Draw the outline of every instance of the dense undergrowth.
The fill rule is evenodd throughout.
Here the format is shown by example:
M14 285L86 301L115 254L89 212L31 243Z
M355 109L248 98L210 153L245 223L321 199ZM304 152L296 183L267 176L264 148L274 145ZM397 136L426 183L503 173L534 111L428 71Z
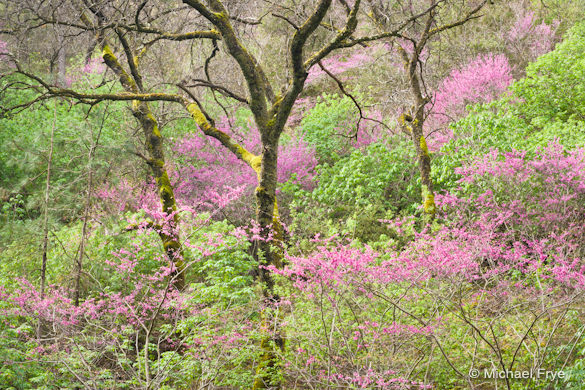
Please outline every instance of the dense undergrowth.
M516 81L506 57L480 56L445 78L441 91L457 88L468 95L440 103L452 93L437 94L436 106L458 120L429 116L429 126L440 128L429 139L438 213L432 221L424 221L420 204L420 180L414 151L390 115L372 108L367 114L377 120L355 121L356 108L349 97L328 93L304 105L312 96L303 97L280 146L278 178L279 213L286 227L285 266L269 267L276 277L278 309L286 340L279 365L270 374L281 377L286 389L466 389L582 389L585 378L585 89L585 22L574 25L555 48L529 64ZM160 213L152 179L128 159L134 125L119 109L95 107L88 115L86 108L59 101L36 105L19 115L0 119L0 186L2 198L0 240L0 389L244 389L252 386L258 361L262 359L263 332L273 324L263 320L262 290L257 284L259 227L251 221L256 174L234 156L223 154L219 143L189 131L183 119L166 124L173 182L180 210L187 289L181 293L172 288L173 267L166 260L159 236L170 216ZM44 181L50 128L56 129L49 225L48 286L43 296L38 288ZM97 179L91 201L90 233L84 248L80 304L74 306L72 295L83 222L84 190L89 170ZM217 125L257 154L260 142L247 110ZM529 379L483 377L485 372L537 372ZM466 71L480 77L482 66L499 70L464 84ZM365 105L371 104L366 92L353 93ZM88 160L88 147L98 142L97 154ZM564 373L552 379L539 372ZM25 96L3 95L5 101Z

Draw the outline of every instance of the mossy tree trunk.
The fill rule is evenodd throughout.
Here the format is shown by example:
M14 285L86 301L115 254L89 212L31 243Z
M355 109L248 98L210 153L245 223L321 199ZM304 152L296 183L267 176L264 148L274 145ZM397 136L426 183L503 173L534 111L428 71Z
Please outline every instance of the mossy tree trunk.
M131 108L134 116L140 124L143 132L145 146L148 154L146 161L149 166L154 177L162 211L172 217L169 221L170 226L165 226L158 231L165 252L170 263L174 265L174 270L171 275L175 287L180 290L185 289L184 260L179 231L179 217L173 189L166 167L162 136L157 120L149 106L148 102L140 100L133 100ZM142 82L142 77L139 72L138 56L132 51L122 32L118 32L118 37L124 49L129 67L130 73L125 70L103 37L102 40L102 57L107 66L118 76L120 83L127 92L137 94L144 93Z
M272 276L266 266L281 267L283 262L282 227L279 220L276 196L277 179L278 145L280 137L296 100L302 91L310 68L334 50L344 46L354 45L346 41L356 29L360 0L355 1L352 8L348 6L348 14L346 24L328 44L306 57L303 52L307 41L320 25L332 4L332 0L320 0L304 22L296 28L289 47L291 69L288 84L281 88L282 94L276 95L262 67L250 51L246 49L231 25L229 14L220 0L208 0L206 6L198 0L183 0L183 2L196 10L212 24L219 33L228 53L237 63L246 82L248 96L245 100L252 111L261 139L261 156L255 156L233 142L230 137L213 127L212 120L205 114L198 103L189 105L190 112L204 133L214 137L252 168L258 176L258 185L255 192L257 206L256 215L261 231L261 238L258 243L258 253L261 266L259 272L265 300L265 307L262 314L262 323L266 333L261 342L262 354L257 366L257 374L253 385L254 389L270 388L275 389L281 388L280 355L284 351L285 339L281 324L278 304L280 299L274 288Z
M185 286L184 265L184 256L180 240L179 223L180 222L172 184L169 177L166 167L163 145L163 138L158 125L157 121L149 107L147 102L133 101L132 108L133 115L137 118L141 125L145 141L146 148L148 152L148 158L147 162L154 177L158 195L161 205L162 211L166 214L173 217L168 221L170 226L164 227L158 231L160 237L166 254L170 262L174 263L175 269L172 275L175 287L182 291Z
M128 24L122 19L108 20L109 8L95 2L79 2L83 24L74 27L97 33L96 41L101 45L104 62L117 76L125 92L117 93L87 93L49 85L35 75L22 71L22 74L40 83L50 95L73 98L85 103L94 104L105 100L132 101L132 112L141 124L148 155L144 157L152 170L163 211L173 214L172 225L178 227L177 209L172 187L165 164L163 141L157 121L149 106L151 101L166 101L183 104L204 134L216 138L231 152L251 167L258 176L256 192L256 217L262 231L262 238L258 241L259 255L262 265L281 267L283 262L282 229L279 218L276 196L278 152L278 143L296 100L302 92L310 69L335 50L375 40L395 33L357 39L351 37L356 30L361 0L341 3L346 12L346 22L331 30L325 27L331 35L330 40L308 53L305 46L316 30L320 27L332 5L333 0L317 0L312 10L305 10L308 15L298 26L290 20L295 32L288 42L289 68L286 72L287 81L279 87L280 94L276 94L262 66L243 42L239 31L232 27L232 21L237 19L239 23L261 24L261 20L249 22L230 16L221 0L182 0L185 4L213 26L208 30L185 32L167 32L151 26L148 20L140 21L145 2L136 9L135 23ZM206 72L207 81L199 85L214 91L220 91L227 97L247 105L252 112L262 142L260 155L255 155L238 144L227 134L217 129L197 98L180 82L178 86L188 97L181 94L145 92L137 58L143 55L132 50L131 43L143 44L145 51L157 40L186 41L195 39L209 39L222 42L227 54L235 60L245 81L247 96L242 96L212 82ZM254 388L281 388L281 378L272 376L268 373L278 366L279 349L284 348L284 336L278 321L278 298L270 271L262 267L259 273L267 306L263 320L265 324L272 324L261 344L264 354L258 365L258 373ZM177 232L167 236L160 234L169 259L176 264L176 286L183 287L181 244ZM107 38L114 38L121 44L126 60L123 65L107 44Z
M400 119L401 123L410 135L417 158L421 183L422 206L425 217L432 220L436 212L435 198L431 173L431 161L424 132L424 125L426 113L425 108L430 100L424 93L422 87L419 75L420 67L419 68L420 54L428 38L423 38L427 36L433 20L433 16L429 16L423 37L420 41L415 43L410 55L403 47L398 46L398 50L402 57L408 76L411 93L413 100L412 116L403 114ZM433 15L433 11L429 14Z
M262 355L257 367L257 373L253 389L261 389L268 388L273 389L280 388L280 353L284 352L285 344L285 335L281 325L281 315L278 304L280 300L279 296L274 290L274 283L271 272L264 267L271 265L281 269L283 261L284 253L282 231L283 229L279 219L276 197L278 144L278 137L263 137L262 160L258 186L255 192L257 207L256 216L261 229L261 239L258 245L260 252L260 267L259 272L264 294L265 306L262 312L262 327L267 331L261 342Z
M416 154L421 184L421 191L423 211L425 216L430 219L434 218L436 211L435 199L431 170L431 160L425 136L424 135L425 107L429 101L422 93L420 81L416 71L418 59L410 58L402 49L403 54L408 58L407 67L409 74L409 78L414 104L412 116L403 114L400 118L400 122L410 136Z
M255 191L256 203L256 218L261 230L256 253L260 266L258 272L264 298L261 325L266 332L261 341L260 346L262 352L256 370L257 374L252 389L277 389L281 387L279 370L281 361L280 354L284 351L285 343L285 335L280 324L281 320L278 304L281 299L274 290L274 282L271 272L266 267L271 265L278 268L282 267L284 255L283 228L279 218L276 194L277 176L278 146L280 131L261 129L262 150L260 155L253 154L237 143L227 134L214 127L196 104L189 104L187 108L202 131L207 135L218 139L223 145L251 168L257 175L257 186Z
M425 108L430 101L428 94L424 89L423 74L424 61L421 61L421 54L425 49L429 49L429 41L434 37L479 17L479 13L488 2L488 0L481 0L469 6L453 2L437 0L430 0L415 18L407 21L406 25L415 20L425 21L421 28L413 28L411 32L405 31L392 36L401 38L403 42L395 45L403 60L408 79L413 105L409 114L403 113L399 119L399 123L411 138L417 157L421 182L422 205L426 219L433 219L436 212L435 197L431 172L431 160L424 134L424 124L426 117ZM386 34L391 34L391 26L396 23L392 7L386 7L384 2L368 0L371 11L370 16L383 32L377 36L382 37ZM449 14L453 15L451 20L447 21ZM448 11L437 17L444 10Z

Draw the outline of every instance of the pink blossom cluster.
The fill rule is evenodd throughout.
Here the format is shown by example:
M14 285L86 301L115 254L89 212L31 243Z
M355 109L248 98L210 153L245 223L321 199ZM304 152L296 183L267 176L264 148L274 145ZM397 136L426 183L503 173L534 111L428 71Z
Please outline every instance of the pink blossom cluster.
M537 231L537 238L552 234L569 236L578 239L584 231L582 224L583 210L578 206L585 194L585 149L568 150L553 140L547 147L539 149L532 158L524 151L514 151L503 153L494 149L482 158L458 168L456 172L462 176L460 180L462 185L475 186L479 190L475 196L467 199L460 199L452 194L438 198L441 203L454 209L463 203L475 207L481 205L483 213L479 214L476 222L494 226L505 224L527 234L532 229ZM458 217L463 218L458 211Z
M122 178L116 183L105 183L96 190L95 195L100 201L99 206L108 214L115 214L127 211L135 211L140 209L153 210L160 209L159 201L156 195L155 185L153 181L148 182L144 185L137 186L132 184L126 178Z
M522 11L517 14L515 23L512 27L506 34L505 38L512 51L516 52L529 60L533 60L553 49L555 37L555 33L559 25L559 21L555 20L550 26L544 22L537 24L537 19L534 11Z
M520 301L527 312L518 314L519 318L537 310L545 310L567 304L585 291L585 212L582 206L585 201L585 149L566 150L556 142L552 142L532 155L519 150L506 153L495 151L459 169L461 187L453 193L436 196L441 209L439 226L414 233L411 239L401 246L392 245L379 250L347 243L337 238L317 239L319 245L311 254L287 255L287 266L281 270L271 268L273 272L291 280L296 292L290 296L293 308L297 299L314 302L308 312L316 311L315 320L327 323L327 318L335 318L335 327L318 336L341 345L331 357L329 346L312 343L306 357L311 369L341 365L346 368L335 380L347 379L348 367L362 356L372 363L384 360L384 353L397 343L403 347L414 340L429 340L439 335L444 338L448 321L464 320L461 326L467 327L475 320L476 331L484 319L461 317L468 309L477 317L476 309L507 316L518 311ZM413 229L413 220L407 219L389 222L389 228L401 235ZM416 308L429 307L426 314L412 314L409 304L416 304ZM386 312L398 313L394 317L377 314ZM374 382L354 382L357 387L365 383L370 387ZM343 312L349 313L347 318L341 317Z
M511 67L506 56L489 54L479 56L460 69L454 69L443 81L433 96L433 101L430 110L430 115L426 123L428 133L442 128L443 131L434 133L433 147L436 148L447 141L452 135L449 130L444 128L447 124L460 118L464 115L466 106L473 103L484 103L492 101L505 91L513 80Z
M61 287L51 286L47 290L45 297L41 297L39 290L27 280L23 279L18 281L18 287L10 292L2 292L0 299L11 303L11 308L6 310L5 314L17 315L34 318L61 329L61 336L65 332L70 333L87 326L96 321L108 323L118 323L125 326L138 327L143 326L156 317L170 319L182 313L183 300L176 290L169 287L166 281L172 270L170 266L162 266L158 271L151 275L143 275L135 270L136 265L140 258L140 248L136 247L132 251L122 250L114 254L114 260L106 262L114 271L118 273L131 289L127 291L106 291L82 301L78 306L74 306L71 297L73 292ZM122 329L118 327L113 327L111 332L118 333Z
M364 49L356 50L347 56L340 54L333 55L328 57L322 61L323 66L331 73L336 76L349 70L364 66L366 64L374 61L374 57L369 52L371 52L371 48L366 48ZM310 69L306 82L308 84L312 83L327 76L326 72L321 69L317 64Z
M253 194L253 190L257 185L257 174L247 165L213 138L193 134L185 137L175 143L173 149L178 159L182 161L181 165L176 168L175 177L175 193L181 204L190 205L202 205L209 204L210 198L219 197L227 191L236 191L238 195L231 198ZM317 164L314 149L308 146L302 137L294 137L280 146L278 157L278 182L283 183L291 179L305 188L310 188L313 184L312 179L314 174L313 169ZM252 127L248 130L231 128L228 122L225 118L216 125L218 129L228 134L249 151L253 153L260 153L261 144L258 131Z
M68 291L61 287L53 286L49 286L49 292L45 297L41 297L40 291L31 283L25 279L20 279L16 281L18 286L14 291L7 291L3 286L0 290L0 301L8 302L14 307L2 309L2 316L14 315L29 316L42 319L48 322L68 329L79 324L82 318L86 315L93 317L97 316L99 306L89 301L87 310L82 307L74 307L73 302Z
M458 228L482 237L491 252L482 254L482 258L487 259L498 266L501 271L513 268L528 272L534 272L543 267L547 270L543 276L574 288L585 288L585 265L582 244L585 237L585 212L581 206L585 200L585 149L566 150L553 140L546 148L539 149L532 158L525 151L515 151L504 153L494 150L476 162L468 164L457 170L461 177L461 184L475 189L474 195L467 197L448 194L437 196L437 203L452 220L457 221Z
M320 379L336 385L341 388L376 389L384 390L413 389L432 389L433 385L427 385L398 376L396 372L391 370L377 371L371 368L361 370L346 374L341 373L326 375L320 375Z
M20 279L12 289L0 287L0 314L6 326L16 327L5 319L18 318L19 322L27 322L34 327L40 326L41 333L31 332L18 334L22 339L37 345L29 354L29 358L38 360L49 366L60 368L66 359L83 359L82 351L93 353L97 356L111 356L113 363L122 365L140 355L143 345L136 341L141 332L152 331L150 341L159 355L167 350L184 353L183 359L194 359L193 364L205 364L213 370L224 365L251 343L251 336L257 329L256 324L248 319L249 314L242 306L227 310L217 307L202 305L192 298L188 291L179 293L169 282L173 268L162 255L147 254L152 227L145 225L139 230L139 240L113 252L105 262L106 268L114 280L118 279L122 284L117 287L98 288L76 306L72 300L73 290L49 285L43 297L35 285L25 279ZM224 243L224 235L210 234L202 244L185 244L188 248L200 251L200 256L213 256ZM90 380L99 380L103 367L92 366L79 366L77 374ZM179 324L193 317L197 317L197 326L193 329L183 326L181 332L177 331ZM149 271L144 270L144 265L154 261L161 265ZM138 369L135 377L129 377L127 381L143 380ZM51 345L45 343L42 338L49 338ZM116 361L117 356L125 361ZM131 364L145 364L135 361Z

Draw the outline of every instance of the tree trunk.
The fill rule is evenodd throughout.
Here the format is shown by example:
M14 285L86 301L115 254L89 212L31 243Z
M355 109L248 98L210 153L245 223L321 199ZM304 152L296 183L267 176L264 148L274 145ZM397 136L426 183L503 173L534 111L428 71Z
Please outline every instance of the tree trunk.
M417 68L419 60L417 47L415 47L413 56L409 58L405 50L401 48L399 49L403 57L409 76L409 81L414 102L413 113L414 118L409 118L410 121L405 120L405 116L401 116L401 121L410 133L417 157L419 167L421 182L421 191L423 210L425 215L430 219L434 218L436 211L433 186L431 174L431 162L425 137L424 138L423 127L425 119L425 107L429 100L423 94L421 83L417 74Z
M90 212L93 181L93 169L92 165L95 148L95 144L91 146L88 159L88 181L86 191L86 200L85 204L83 222L81 236L76 265L74 300L74 305L79 306L81 283L81 278L83 266L83 257L85 253L85 248L87 237L89 213Z
M175 269L172 274L175 287L180 290L185 289L184 267L185 269L182 247L180 240L179 230L179 218L173 190L166 168L163 146L163 139L159 129L157 121L146 102L141 102L135 101L132 108L133 114L139 121L142 127L145 139L145 143L149 156L148 162L154 177L163 213L173 216L169 221L170 226L166 229L162 230L158 232L161 238L165 252L170 262L174 265ZM164 231L169 230L168 234Z
M279 370L281 360L279 355L284 349L285 337L281 330L278 303L280 299L274 291L274 283L271 272L264 267L271 265L282 268L284 251L283 244L283 229L279 219L276 196L278 144L280 131L269 128L259 126L262 144L262 151L260 156L255 155L233 141L230 136L214 127L202 112L197 104L192 103L185 106L203 133L218 140L225 147L254 170L257 175L258 183L255 193L257 206L256 211L256 218L261 230L261 238L257 241L255 255L259 262L259 277L264 298L264 308L262 312L262 328L265 333L261 342L262 354L256 368L256 377L252 389L277 389L281 387ZM257 119L257 123L266 121Z
M80 243L78 252L74 296L74 305L79 306L80 293L81 287L81 280L83 265L83 258L85 254L85 249L88 232L88 221L92 203L93 179L94 170L93 169L93 161L96 149L97 149L103 128L105 117L105 113L101 125L98 131L95 140L93 129L90 135L91 137L91 145L88 154L88 163L86 195L85 201L83 222Z
M418 114L412 125L412 140L415 148L418 161L421 183L421 190L423 209L425 214L433 219L436 211L434 197L434 192L431 174L431 161L425 137L424 137L422 125L424 118L418 118Z
M147 161L155 179L158 194L163 212L172 216L167 227L170 235L160 229L158 233L161 238L164 250L170 262L174 267L172 276L174 284L179 290L183 290L185 286L184 277L184 260L179 234L179 219L173 189L166 169L163 145L163 138L158 127L158 123L147 102L135 100L132 103L132 113L139 121L143 130L145 141L145 145L149 155ZM128 61L134 61L134 79L125 71L110 47L104 40L102 47L102 57L107 66L118 76L121 84L126 91L133 93L141 92L142 77L138 74L138 62L136 57L132 58L128 57Z
M66 65L67 63L67 49L62 39L59 43L60 46L58 50L57 67L57 85L63 87L67 87Z
M262 260L264 265L273 265L277 267L282 267L282 246L278 236L281 232L281 228L276 206L277 166L277 159L278 139L270 139L268 140L263 140L262 160L258 186L255 193L257 203L256 218L261 230L262 241L259 245L261 249L263 258ZM273 286L269 270L261 270L261 280L265 283L268 290L272 290Z
M41 282L40 291L41 299L44 299L46 283L46 270L48 246L48 214L50 191L50 186L52 162L53 153L54 135L56 124L56 112L57 110L56 106L57 102L55 102L53 123L51 129L49 151L47 162L47 173L44 198L44 205L45 207L43 221L43 237L42 252L41 275Z
M274 283L271 272L264 267L270 265L280 268L283 263L283 230L279 218L276 198L277 172L278 137L263 137L262 163L259 178L259 184L255 192L257 203L257 220L261 229L261 239L258 244L260 264L260 280L263 285L263 291L265 302L265 306L262 313L262 327L266 332L261 342L262 354L256 370L256 378L252 389L281 389L281 382L279 373L281 362L280 353L284 352L285 336L281 328L281 316L278 305L280 298L274 291Z

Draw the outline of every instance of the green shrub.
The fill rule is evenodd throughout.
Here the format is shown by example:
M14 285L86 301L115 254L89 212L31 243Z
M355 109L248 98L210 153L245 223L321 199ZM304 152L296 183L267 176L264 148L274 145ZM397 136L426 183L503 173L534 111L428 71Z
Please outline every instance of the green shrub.
M306 142L315 147L319 162L325 162L332 163L351 151L348 147L350 142L346 135L345 131L355 125L355 119L357 114L357 110L351 99L345 96L331 95L325 94L317 99L317 104L307 114L301 121L301 132Z

